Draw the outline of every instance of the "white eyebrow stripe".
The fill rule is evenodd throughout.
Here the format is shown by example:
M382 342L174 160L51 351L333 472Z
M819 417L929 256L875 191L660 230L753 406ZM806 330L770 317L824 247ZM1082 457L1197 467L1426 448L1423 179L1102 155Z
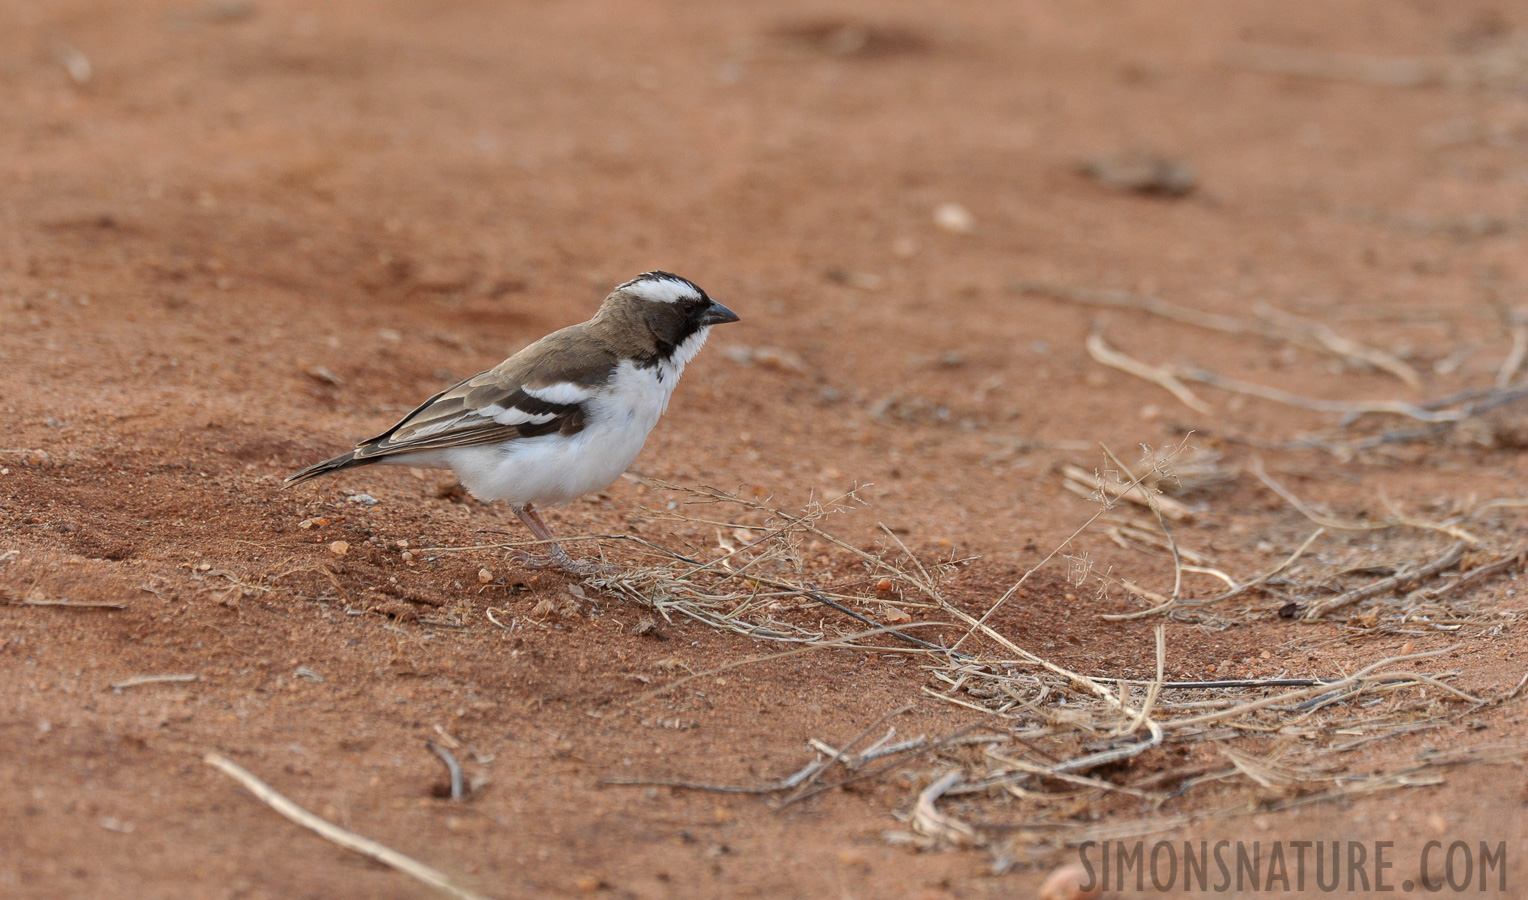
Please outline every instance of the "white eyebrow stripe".
M630 282L622 287L624 291L645 300L656 302L665 302L672 303L681 300L700 300L700 294L693 285L676 279L661 278L641 280Z
M562 405L574 405L587 401L592 395L588 389L576 384L568 382L561 382L542 387L534 388L522 387L523 392L530 397L550 403Z

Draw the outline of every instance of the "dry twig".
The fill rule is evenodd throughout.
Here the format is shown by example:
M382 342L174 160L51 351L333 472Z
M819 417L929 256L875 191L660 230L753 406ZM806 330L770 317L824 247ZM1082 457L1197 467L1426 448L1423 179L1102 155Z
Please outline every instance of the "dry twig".
M202 757L204 762L236 780L257 798L288 819L316 833L327 840L398 870L435 889L462 900L489 900L484 896L458 886L443 873L374 841L337 826L309 812L276 791L250 772L219 753L209 752Z

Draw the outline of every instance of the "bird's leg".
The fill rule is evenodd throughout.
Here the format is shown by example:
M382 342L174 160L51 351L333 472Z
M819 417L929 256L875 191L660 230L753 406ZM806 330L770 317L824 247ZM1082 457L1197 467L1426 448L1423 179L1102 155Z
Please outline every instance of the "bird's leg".
M551 531L532 504L511 505L511 509L533 534L547 545L548 553L544 556L535 556L517 550L515 554L518 560L528 568L560 568L571 573L584 575L602 572L605 568L599 564L572 558L556 543Z

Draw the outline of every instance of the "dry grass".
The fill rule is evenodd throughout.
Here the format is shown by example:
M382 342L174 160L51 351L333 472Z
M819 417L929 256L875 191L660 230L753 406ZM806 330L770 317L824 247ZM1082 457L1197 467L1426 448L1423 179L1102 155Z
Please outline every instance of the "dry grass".
M840 748L815 739L813 755L794 773L760 785L732 785L651 777L606 782L767 795L781 808L845 784L906 769L913 774L906 841L987 846L1004 862L1053 852L1072 842L1172 828L1189 820L1175 809L1212 808L1211 817L1280 808L1376 791L1432 784L1443 767L1523 758L1528 749L1472 756L1440 756L1388 770L1353 776L1355 754L1377 742L1454 723L1518 695L1478 696L1450 684L1456 673L1431 670L1424 664L1445 651L1395 655L1338 677L1175 681L1167 679L1172 653L1164 624L1155 629L1155 677L1137 681L1073 670L1015 642L992 625L992 614L1016 593L1013 588L993 598L980 618L950 602L944 585L955 560L925 563L888 530L884 548L866 550L833 536L825 520L863 505L854 493L792 513L721 491L648 482L676 502L650 516L714 533L715 544L681 553L629 535L604 539L608 553L630 557L619 569L585 583L603 594L738 634L797 647L677 679L631 699L636 704L683 691L688 683L734 668L825 649L911 654L927 675L908 701L951 704L976 715L971 725L950 736L896 741L893 720L911 705L890 713ZM1132 468L1108 452L1096 497L1100 510L1073 535L1073 543L1095 525L1175 560L1173 593L1146 614L1182 614L1202 602L1181 598L1182 569L1201 557L1176 545L1158 491L1172 484L1172 453L1150 453ZM1283 591L1311 545L1330 533L1331 521L1313 532L1277 569L1241 582L1219 572L1231 589L1209 601L1221 603L1258 594L1278 575ZM1396 614L1410 622L1460 588L1510 568L1499 560L1478 565L1447 584L1411 592ZM834 548L858 570L852 578L815 571L802 549L810 542ZM927 621L885 625L886 602L872 584L891 580L902 594L896 605L927 613ZM1114 518L1135 493L1157 519L1122 529ZM1454 527L1399 518L1386 528L1434 533ZM1212 761L1183 767L1169 760L1204 757L1203 746L1213 747ZM1066 558L1060 546L1041 565ZM959 816L939 805L958 804Z

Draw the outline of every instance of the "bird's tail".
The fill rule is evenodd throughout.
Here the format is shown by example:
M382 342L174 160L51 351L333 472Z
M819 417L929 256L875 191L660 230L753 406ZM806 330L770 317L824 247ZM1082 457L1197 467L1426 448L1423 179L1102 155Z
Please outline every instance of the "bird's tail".
M284 479L286 485L293 485L334 472L375 461L375 457L369 458L358 458L357 451L351 451L308 467Z

